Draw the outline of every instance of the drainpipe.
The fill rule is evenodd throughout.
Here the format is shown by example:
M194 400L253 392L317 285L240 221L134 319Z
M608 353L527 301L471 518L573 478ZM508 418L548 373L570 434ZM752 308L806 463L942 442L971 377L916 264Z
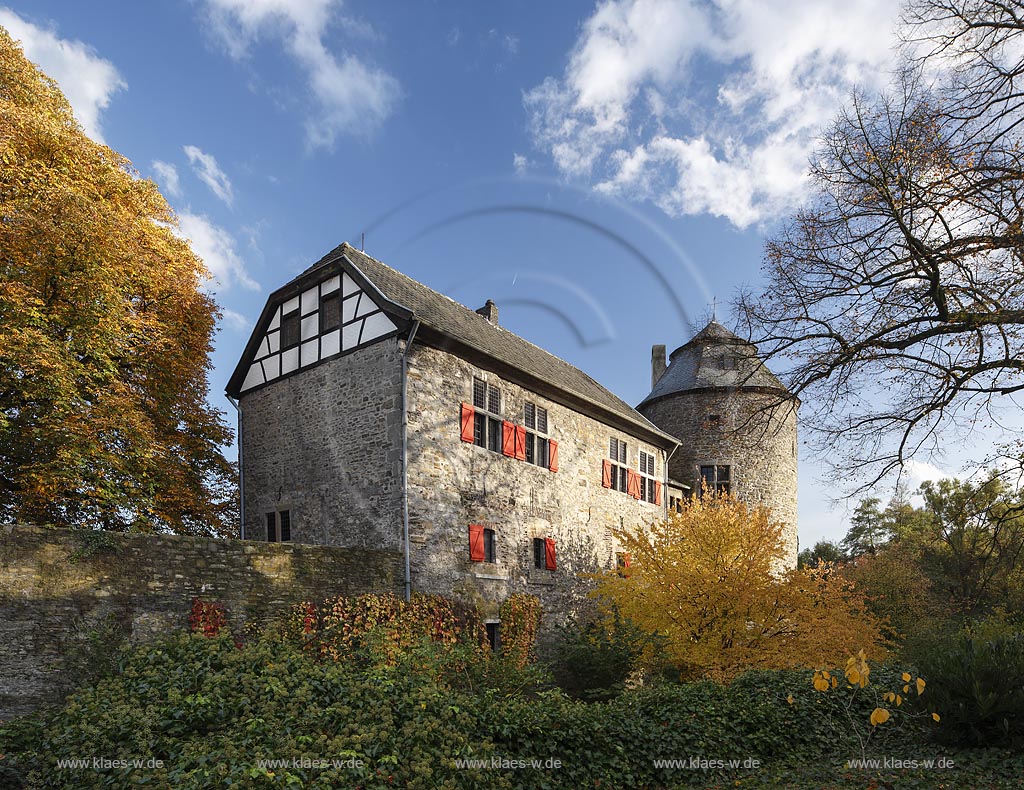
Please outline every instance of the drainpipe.
M245 515L244 492L243 451L243 433L242 414L239 401L228 395L226 397L235 409L237 413L237 433L236 431L239 477L239 513L240 539L245 540Z
M668 494L669 482L669 463L671 459L680 446L678 443L666 458L664 466L664 489L665 493L663 503L665 510L666 520L668 516L669 498Z
M407 460L408 450L408 388L407 384L408 364L408 355L416 335L420 322L417 318L413 324L404 349L402 359L402 425L403 523L404 562L404 593L405 601L409 602L411 598L411 585L409 509L408 468Z

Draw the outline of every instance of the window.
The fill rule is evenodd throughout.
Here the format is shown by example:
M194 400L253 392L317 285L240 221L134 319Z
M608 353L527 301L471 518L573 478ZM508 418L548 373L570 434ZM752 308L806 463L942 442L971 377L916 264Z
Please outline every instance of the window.
M473 378L473 405L475 410L474 419L473 440L476 445L486 448L495 452L502 452L501 394L500 389L477 378Z
M492 563L496 562L496 546L495 533L494 529L484 528L484 561L487 562Z
M556 570L557 566L556 561L556 550L554 538L533 538L534 562L534 567L538 569Z
M524 423L527 430L525 441L525 461L547 468L550 466L550 443L546 435L548 428L548 416L546 408L537 406L533 403L527 401L524 405Z
M631 557L630 553L620 552L615 553L616 565L616 572L621 577L626 577L630 575L629 569L631 566Z
M674 496L669 496L669 510L678 513L682 513L682 499Z
M281 322L281 346L282 350L299 345L300 341L300 328L301 324L299 312L300 311L296 310L283 316Z
M661 483L656 478L655 455L641 450L639 454L640 494L639 498L654 504L661 504Z
M545 566L545 542L543 538L533 538L534 567L538 569L543 569Z
M490 647L493 652L498 652L500 647L500 639L499 622L487 622L485 624L487 639Z
M340 327L342 315L341 306L340 291L334 291L333 293L323 296L320 303L320 332L324 333Z
M624 492L627 492L627 446L626 442L611 437L609 444L609 460L604 463L603 486Z
M487 562L492 563L496 562L496 541L495 531L491 528L487 528L481 525L471 524L469 528L470 560L474 562Z
M288 510L273 512L268 512L266 516L267 542L288 542L291 540L290 525L290 511Z
M700 472L703 485L702 491L705 487L708 492L718 494L726 494L730 492L730 466L726 465L708 465L700 467Z

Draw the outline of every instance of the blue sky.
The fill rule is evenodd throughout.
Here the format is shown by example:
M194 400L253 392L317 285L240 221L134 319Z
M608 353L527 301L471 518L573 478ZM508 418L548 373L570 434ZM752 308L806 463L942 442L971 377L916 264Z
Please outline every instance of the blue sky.
M806 194L805 168L816 136L854 86L881 87L892 62L892 4L886 0L650 0L373 3L335 0L198 0L160 3L31 1L0 6L0 23L22 42L28 56L61 85L88 133L129 157L143 176L155 179L180 216L183 231L215 276L210 285L224 310L211 379L214 404L231 411L220 394L268 294L344 240L358 245L364 233L366 252L468 305L498 302L502 324L583 369L629 402L638 403L650 389L650 346L683 344L716 299L723 320L737 287L759 285L762 242ZM845 534L845 513L805 452L800 463L800 545ZM918 479L935 470L919 463Z

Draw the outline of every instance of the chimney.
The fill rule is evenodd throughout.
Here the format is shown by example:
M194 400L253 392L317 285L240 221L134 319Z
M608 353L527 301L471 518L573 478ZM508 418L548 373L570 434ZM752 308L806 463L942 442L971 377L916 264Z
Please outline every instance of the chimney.
M492 300L488 299L483 307L479 308L475 312L482 316L492 323L498 326L498 308Z
M652 373L652 390L666 370L666 346L662 344L657 344L652 346L652 355L651 359Z

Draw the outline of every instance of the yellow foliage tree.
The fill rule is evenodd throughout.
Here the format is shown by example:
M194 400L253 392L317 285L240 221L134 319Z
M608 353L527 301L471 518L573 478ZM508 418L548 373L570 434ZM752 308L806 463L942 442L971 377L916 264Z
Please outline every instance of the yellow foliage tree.
M642 629L665 637L667 657L687 680L703 677L726 680L747 669L805 667L832 664L862 649L873 655L885 654L880 621L866 610L865 602L852 585L827 564L811 569L785 570L781 524L771 519L769 510L759 506L751 509L728 494L690 498L679 512L648 530L615 530L631 559L629 570L599 575L595 593Z
M221 414L207 405L209 356L218 309L201 287L209 276L203 264L174 232L175 217L153 182L139 178L124 157L85 136L57 85L31 64L6 32L0 27L0 520L126 530L232 533L234 469L219 450L232 436Z

